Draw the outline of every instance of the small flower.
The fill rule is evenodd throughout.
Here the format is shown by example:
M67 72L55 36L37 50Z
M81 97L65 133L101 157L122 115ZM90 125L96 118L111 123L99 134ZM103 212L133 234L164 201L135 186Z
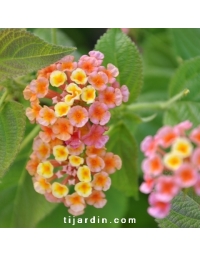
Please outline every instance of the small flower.
M87 86L82 89L81 99L88 104L93 103L94 101L96 96L95 93L96 92L94 88L90 85Z
M104 131L105 133L105 128L102 127L98 125L93 125L90 130L87 134L83 136L83 142L88 146L92 146L92 145L97 148L101 148L105 145L109 138L107 135L103 135Z
M37 119L38 123L44 126L46 126L51 125L55 123L57 119L55 115L55 112L53 110L46 106L44 106L39 112L39 117Z
M92 205L96 208L103 208L107 202L106 198L105 200L105 195L102 191L98 191L94 190L90 196L86 198L86 201L88 205Z
M63 140L67 140L71 138L71 134L73 133L73 127L70 123L66 118L59 118L54 124L52 128L53 132L58 139Z
M75 106L71 108L68 114L69 121L71 124L72 125L76 127L82 127L87 123L88 119L88 113L86 109L80 106Z
M37 173L41 176L45 178L51 178L53 175L53 166L49 161L45 161L41 163L37 166Z
M68 187L57 182L54 182L52 185L52 192L53 196L57 198L61 198L65 197L68 193L69 191Z
M142 162L142 168L145 173L153 176L157 176L161 174L163 171L164 167L162 163L161 157L158 155L156 154L146 159Z
M180 155L176 153L172 152L165 154L163 161L166 167L169 169L174 171L178 169L181 165L183 160L182 159Z
M66 146L58 145L56 146L54 146L53 149L53 154L56 160L59 161L63 161L67 160L69 152Z
M40 176L35 177L33 178L33 182L34 188L36 191L37 192L41 194L43 194L51 192L51 184L44 178Z
M64 101L65 99L65 103L71 106L72 104L73 106L74 100L79 100L80 98L81 92L82 94L82 89L79 87L74 83L70 83L66 88L66 90L69 94L65 96Z
M89 112L89 117L92 123L96 124L105 125L110 119L111 114L110 113L108 110L107 106L103 103L98 102L94 102L89 108L88 114Z
M158 147L158 141L154 138L152 136L149 136L145 137L143 141L142 140L140 148L141 150L147 157L150 156L155 153Z
M60 102L56 104L54 108L55 108L55 116L58 117L66 116L68 113L70 109L70 106L68 105L64 102Z
M108 84L108 79L107 75L103 72L94 72L91 74L90 75L88 79L89 83L97 90L99 91L103 91L106 87L107 82Z
M98 51L90 51L89 54L90 57L94 57L97 61L97 65L100 66L102 63L104 58L104 54Z
M148 208L148 212L152 217L160 219L164 218L168 215L170 211L171 205L169 202L163 202L158 199L156 193L152 193L149 197L149 202L151 206Z
M184 163L176 172L175 176L178 183L183 188L185 188L193 186L197 181L197 173L196 169L195 169L188 163Z
M30 102L37 100L37 96L35 92L34 94L30 89L30 86L28 86L30 85L26 86L23 92L23 97L24 95L25 100L30 100Z
M84 70L80 68L77 68L77 69L73 71L70 77L70 79L74 82L78 84L85 84L87 82L87 78L86 74Z
M75 185L75 190L77 193L79 195L83 197L88 197L92 192L92 187L91 183L87 182L80 182Z
M59 70L64 71L72 72L73 70L77 68L77 62L74 62L74 56L69 55L67 56L66 56L60 60L60 62L57 66Z
M106 149L105 147L101 148L96 148L93 146L87 146L86 151L86 155L89 156L93 156L97 155L101 157L105 155L106 153Z
M115 108L117 106L121 105L122 101L122 94L119 88L108 87L104 90L99 92L99 101L105 104L109 108Z
M147 174L144 175L144 180L145 180L140 186L139 190L143 193L146 194L150 194L148 193L152 192L153 188L155 184L155 179L150 176Z
M37 138L37 140L36 138L33 145L33 149L35 153L35 154L38 158L42 160L46 160L50 155L50 148L49 144L43 142L41 139Z
M180 188L176 181L173 177L169 177L165 176L167 177L159 177L156 183L155 188L156 192L156 196L158 200L164 202L168 202L172 200L175 195L177 195L180 190Z
M103 172L99 172L101 173L98 173L94 175L94 180L93 178L92 184L95 190L101 190L106 191L110 188L111 182L111 180L108 174L109 173Z
M37 156L33 155L35 156L27 162L26 168L29 173L31 176L35 175L37 170L37 166L39 165L40 161L40 160Z
M33 108L28 107L26 110L26 115L31 122L32 123L33 123L38 119L40 111L42 108L38 103L34 101L35 102L31 102L31 107Z
M166 148L172 145L172 144L177 137L177 134L173 128L169 126L165 126L163 127L157 132L156 139L158 139L158 142L162 147Z
M93 72L98 70L98 60L97 62L96 58L87 56L88 55L85 55L81 57L78 63L78 67L85 71L86 74L88 75L92 73Z
M103 157L103 159L105 164L105 168L104 166L103 171L109 173L107 174L111 174L114 173L116 170L120 170L122 166L122 162L120 157L119 156L114 154L111 152L107 152Z
M173 144L172 148L172 152L173 152L181 156L182 157L189 157L191 155L193 148L192 144L190 142L187 138L184 138L178 137Z
M65 204L68 208L69 206L71 211L72 209L72 211L77 213L83 211L86 206L85 203L84 198L76 193L72 193L74 194L68 195L65 197Z
M124 102L128 102L129 97L130 93L127 86L126 85L122 85L122 87L120 89L122 96L122 101Z
M52 127L42 126L41 125L41 129L44 130L39 133L39 137L41 138L43 142L48 143L53 140L55 139L55 134L53 132Z
M103 72L107 75L108 79L108 83L112 83L111 84L115 82L116 81L115 76L116 78L119 74L119 71L117 67L116 67L112 64L108 64L107 66L107 70L105 67L100 67L100 69L99 70Z
M51 65L42 69L38 71L38 77L43 77L49 79L50 76L53 71L56 70L56 65L54 64Z
M67 79L67 77L65 73L61 71L55 70L57 71L53 71L50 76L50 82L53 87L59 87L65 83Z
M37 98L44 98L45 96L48 92L49 83L48 79L41 77L36 80L34 80L30 83L29 87L31 92L37 96Z
M84 182L90 182L91 180L91 173L90 168L86 165L79 167L77 172L77 176L79 180L79 181Z
M84 159L81 157L75 155L71 155L69 158L69 163L74 167L78 167L84 163Z
M96 155L94 156L90 156L86 158L86 162L92 172L100 172L105 166L105 164L102 158Z

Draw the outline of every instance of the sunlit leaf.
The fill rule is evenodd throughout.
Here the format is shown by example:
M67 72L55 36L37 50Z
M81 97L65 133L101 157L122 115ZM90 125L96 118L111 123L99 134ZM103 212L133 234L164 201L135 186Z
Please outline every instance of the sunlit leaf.
M7 78L11 78L15 77L19 75L24 75L31 71L40 69L55 62L64 56L73 52L76 48L68 47L58 46L50 44L44 41L38 37L24 30L20 29L7 29L0 31L0 81L4 80Z

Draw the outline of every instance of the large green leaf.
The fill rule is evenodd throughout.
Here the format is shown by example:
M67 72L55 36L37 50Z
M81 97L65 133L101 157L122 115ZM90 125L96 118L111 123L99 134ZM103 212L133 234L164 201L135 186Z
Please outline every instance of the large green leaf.
M49 203L45 200L43 195L36 193L33 187L31 177L25 169L25 165L28 159L31 152L31 147L32 141L22 150L8 170L10 171L6 173L2 179L0 185L0 227L8 228L9 227L17 228L18 227L22 228L33 227L56 207L56 204ZM31 131L32 125L29 124L26 133L27 136Z
M22 139L24 134L25 126L25 118L24 109L22 105L18 103L13 101L14 102L7 102L0 111L0 177L2 177L7 169L8 169L10 165L14 160L19 150Z
M137 157L138 153L137 150L137 146L134 138L126 127L123 123L122 123L113 127L111 131L109 133L110 139L107 145L108 150L113 152L117 154L121 157L122 161L122 169L117 171L113 174L111 175L112 181L112 185L119 190L123 192L128 196L133 196L137 198L138 190L138 174Z
M187 120L191 121L193 123L194 127L199 125L200 123L200 103L183 101L181 101L174 104L170 108L165 114L164 119L164 124L167 125L175 125L179 123L180 122Z
M172 28L174 29L169 29L171 30L172 38L177 55L181 57L181 58L185 60L200 55L200 46L199 48L200 40L200 29L198 28Z
M6 29L0 32L0 81L4 80L11 77L12 78L17 76L26 74L31 71L36 70L55 62L64 56L73 52L75 48L70 47L65 47L53 45L45 42L41 39L33 34L21 29Z
M186 61L182 64L173 77L171 81L169 90L170 96L171 97L175 95L186 88L190 90L190 93L184 98L184 102L186 100L190 101L188 100L199 102L200 100L200 94L198 93L199 89L200 79L200 57L196 57L196 58Z
M162 219L158 219L156 220L161 228L200 228L200 197L196 195L193 191L191 191L186 195L182 193L181 193L173 199L172 204L172 208L169 215L166 218Z
M127 85L129 88L131 94L130 95L129 103L133 102L137 97L140 92L142 84L143 79L142 70L142 64L140 55L137 48L134 43L130 39L130 38L123 33L120 29L109 29L98 41L94 49L101 51L105 56L104 61L104 65L110 63L114 64L119 70L119 75L118 80L121 85Z

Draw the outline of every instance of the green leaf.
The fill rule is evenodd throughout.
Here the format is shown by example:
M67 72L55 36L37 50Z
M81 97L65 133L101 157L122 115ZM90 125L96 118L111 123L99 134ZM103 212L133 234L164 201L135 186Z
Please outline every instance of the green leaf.
M199 102L200 100L200 94L198 93L199 89L200 79L200 57L198 57L184 62L177 71L174 75L172 79L170 84L169 91L170 97L174 96L175 95L181 91L186 88L190 90L190 93L186 96L188 97L184 97L184 101L194 101Z
M188 59L195 57L199 55L200 55L200 46L199 48L200 42L200 29L198 28L178 28L174 29L169 29L171 30L173 45L174 43L174 49L175 49L178 56L185 60Z
M158 221L159 227L166 228L200 228L200 197L196 195L193 191L191 191L186 195L182 193L182 192L172 200L172 208L169 215L166 218L162 219L156 219L157 223Z
M116 189L112 187L106 192L107 204L102 208L98 209L92 206L87 206L83 215L75 217L76 225L73 225L69 223L64 223L63 219L66 217L68 221L70 215L72 220L74 218L68 213L67 209L63 204L59 204L51 213L38 223L36 227L43 228L74 228L72 227L79 228L117 228L122 225L121 221L118 223L114 223L114 219L117 217L120 221L123 216L124 217L128 208L128 198L122 193ZM95 223L90 223L91 217L96 219ZM107 223L102 223L102 218L107 218ZM77 219L81 218L83 223L77 223ZM87 218L87 224L85 222ZM99 224L98 222L99 219Z
M167 29L166 31L162 31L158 33L148 36L142 46L143 55L144 71L144 83L141 94L138 99L140 101L151 101L166 100L168 97L168 85L172 76L173 75L178 63L177 62L174 55L173 50L171 43L169 32Z
M53 45L45 42L41 39L33 34L21 29L6 29L0 32L0 82L8 78L12 78L17 76L26 74L29 72L40 69L53 63L57 61L61 58L75 50L75 48L64 47L60 46Z
M131 134L124 124L123 123L116 126L115 125L109 133L110 139L107 145L108 150L113 152L121 157L122 161L122 168L111 175L112 181L112 185L119 190L123 192L128 196L133 196L137 199L138 189L138 175L137 156L138 152L137 151L137 146L133 136Z
M23 151L19 153L13 164L10 166L9 171L4 176L0 184L0 228L6 228L10 227L15 228L23 228L34 227L48 214L56 207L56 204L49 203L45 200L44 196L39 194L34 190L31 176L28 173L25 169L25 166L31 152L32 140L24 149ZM31 131L32 125L27 124L28 128L25 135L28 135Z
M101 51L105 56L103 64L105 65L111 63L116 66L119 70L119 74L118 79L120 85L126 85L129 87L130 93L129 103L133 102L139 94L141 89L143 80L142 69L142 63L140 55L137 48L130 38L123 33L120 29L109 29L98 41L94 49Z
M0 111L0 176L1 178L14 160L19 150L22 139L24 134L25 126L25 118L24 109L22 105L16 102L7 102Z
M187 120L191 121L193 123L194 127L199 125L200 121L200 103L192 102L181 101L174 104L170 108L165 114L164 117L164 124L167 125L171 125L173 126L179 123L180 122Z

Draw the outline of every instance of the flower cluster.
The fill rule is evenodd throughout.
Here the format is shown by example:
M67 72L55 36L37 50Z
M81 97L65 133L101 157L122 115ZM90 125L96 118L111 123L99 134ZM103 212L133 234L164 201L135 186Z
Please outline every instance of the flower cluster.
M127 101L130 94L126 85L120 86L116 79L119 73L118 68L111 64L106 67L102 66L104 56L101 52L95 51L90 51L88 55L84 55L76 62L71 55L66 56L58 62L38 71L37 79L32 81L25 89L23 93L26 100L29 100L31 106L26 109L26 114L30 121L39 124L41 128L39 134L34 140L32 153L26 167L30 175L32 175L34 187L37 192L44 195L47 200L51 202L62 202L67 207L69 207L69 213L76 215L82 214L87 204L99 208L103 207L107 202L104 192L110 188L111 182L109 175L120 169L122 164L119 156L106 151L105 145L109 138L105 133L109 128L105 125L109 122L111 115L109 110L118 106ZM50 99L48 106L41 103L43 98Z
M144 181L140 187L140 191L149 195L149 201L150 207L147 209L149 214L156 218L164 218L169 214L171 206L171 200L182 190L192 187L197 195L200 195L200 126L192 130L192 123L187 120L173 127L169 126L162 127L155 136L148 136L141 142L141 149L147 158L142 163L142 169L144 173Z

